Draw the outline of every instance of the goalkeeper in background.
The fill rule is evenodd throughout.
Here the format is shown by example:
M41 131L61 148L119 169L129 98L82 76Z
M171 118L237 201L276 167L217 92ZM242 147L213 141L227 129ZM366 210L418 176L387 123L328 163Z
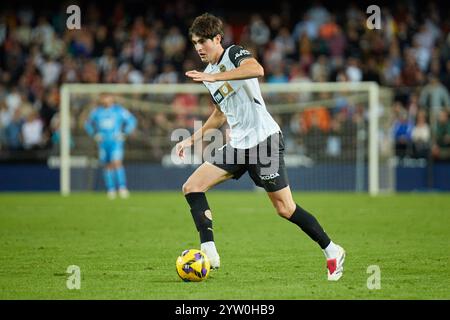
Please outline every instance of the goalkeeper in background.
M136 127L136 118L125 108L115 103L114 98L111 94L101 94L99 99L100 105L92 110L85 124L85 128L89 136L93 137L98 144L99 156L99 160L104 167L104 179L109 199L116 199L116 189L122 198L128 198L129 194L126 182L126 174L122 162L124 154L124 144L125 136L131 134Z

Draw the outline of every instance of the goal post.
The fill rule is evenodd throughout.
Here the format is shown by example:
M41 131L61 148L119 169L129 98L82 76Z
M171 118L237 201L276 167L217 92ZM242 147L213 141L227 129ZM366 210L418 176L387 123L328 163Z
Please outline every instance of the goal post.
M389 159L386 160L386 169L382 171L389 170L387 185L380 190L380 118L382 111L380 95L383 91L384 99L388 98L387 104L391 103L388 96L392 95L391 90L380 86L374 82L327 82L323 83L311 82L293 82L289 83L279 84L260 83L263 95L311 93L318 94L322 93L337 94L344 93L354 95L354 99L363 99L365 106L366 120L368 127L362 134L367 136L362 146L366 148L364 156L367 160L367 190L370 195L376 195L383 191L394 191L394 179L393 168L389 163ZM60 133L61 137L59 158L60 172L60 190L62 195L69 195L71 191L71 167L73 160L71 156L71 102L74 95L97 95L101 93L112 93L118 95L174 95L183 93L196 95L209 94L203 85L193 83L191 84L63 84L60 90ZM272 108L270 101L266 101L267 107L271 113L293 112L314 104L314 100L308 101L280 104ZM390 105L386 105L384 109L389 110ZM327 101L321 101L325 106ZM145 108L145 102L142 102L143 108Z

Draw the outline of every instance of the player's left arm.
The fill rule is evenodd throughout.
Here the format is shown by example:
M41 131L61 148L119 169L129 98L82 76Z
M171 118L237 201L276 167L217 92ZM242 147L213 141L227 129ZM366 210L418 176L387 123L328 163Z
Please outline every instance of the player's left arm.
M137 125L137 121L136 118L131 112L124 108L122 108L122 117L124 121L124 125L123 132L125 135L128 135L132 133L135 129Z
M249 51L238 45L233 45L228 52L228 57L235 67L233 69L218 73L212 74L205 73L196 71L196 70L186 72L186 75L196 81L202 81L213 82L217 81L240 80L260 77L264 76L264 69Z
M255 58L248 58L241 61L240 65L236 68L231 70L214 74L210 74L201 72L195 70L186 72L186 75L194 80L199 82L202 81L213 82L217 81L240 80L260 77L264 76L264 69Z

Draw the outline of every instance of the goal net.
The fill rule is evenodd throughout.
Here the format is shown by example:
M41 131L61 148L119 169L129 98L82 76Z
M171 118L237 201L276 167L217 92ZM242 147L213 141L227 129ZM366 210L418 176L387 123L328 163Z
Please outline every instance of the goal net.
M273 84L261 83L261 89L268 109L282 129L285 141L285 161L292 190L368 192L373 195L395 190L395 176L393 144L390 133L392 96L391 90L370 82L351 83L347 82L319 83L301 83ZM174 155L174 146L182 137L186 137L202 125L214 109L211 97L202 84L64 84L61 89L61 102L59 128L60 136L60 149L48 160L51 166L60 167L61 177L61 193L66 195L75 190L104 190L101 165L98 161L98 152L95 142L85 133L84 124L90 112L97 104L100 93L113 93L116 101L136 116L138 123L136 130L126 140L124 161L130 190L180 189L182 180L202 162L211 139L206 138L199 148L195 147L188 154L183 162ZM221 128L223 141L227 141L227 125Z

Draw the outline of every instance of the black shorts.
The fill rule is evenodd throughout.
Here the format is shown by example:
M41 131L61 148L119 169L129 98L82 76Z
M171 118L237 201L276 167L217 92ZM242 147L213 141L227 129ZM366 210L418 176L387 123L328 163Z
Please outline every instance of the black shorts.
M287 174L284 161L284 151L285 147L282 133L278 132L270 136L264 141L252 148L248 149L236 149L227 144L217 150L214 155L214 159L211 163L233 175L233 179L238 179L247 171L252 179L258 187L262 187L268 192L274 192L282 189L289 185Z

